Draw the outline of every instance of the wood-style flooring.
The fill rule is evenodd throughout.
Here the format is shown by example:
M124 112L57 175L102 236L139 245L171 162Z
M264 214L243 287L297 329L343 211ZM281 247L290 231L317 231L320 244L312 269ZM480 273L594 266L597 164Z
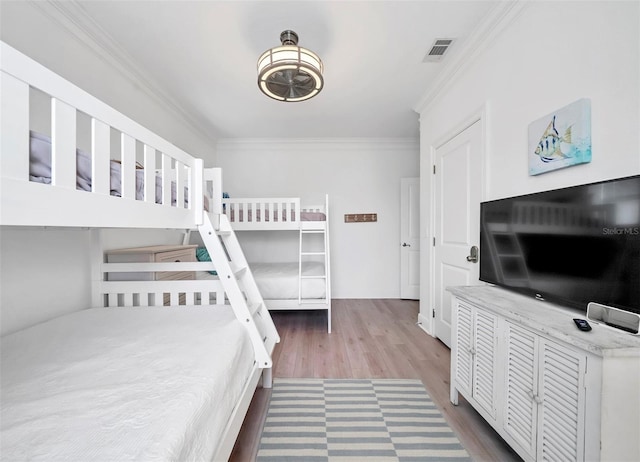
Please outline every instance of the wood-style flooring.
M453 406L449 400L450 351L443 343L424 332L417 324L419 310L417 301L386 299L351 299L332 301L332 334L327 334L325 311L271 312L281 338L273 353L274 377L301 378L402 378L421 379L430 395L475 461L517 461L521 460L461 396L459 406ZM259 388L255 394L230 460L234 462L254 462L271 390Z

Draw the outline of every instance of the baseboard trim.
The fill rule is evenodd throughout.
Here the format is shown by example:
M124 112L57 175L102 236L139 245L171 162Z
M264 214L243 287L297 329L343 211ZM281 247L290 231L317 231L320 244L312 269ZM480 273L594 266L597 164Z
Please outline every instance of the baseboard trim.
M425 316L421 313L419 313L418 316L418 320L417 325L425 332L429 335L433 337L435 337L430 330L431 326L431 319Z

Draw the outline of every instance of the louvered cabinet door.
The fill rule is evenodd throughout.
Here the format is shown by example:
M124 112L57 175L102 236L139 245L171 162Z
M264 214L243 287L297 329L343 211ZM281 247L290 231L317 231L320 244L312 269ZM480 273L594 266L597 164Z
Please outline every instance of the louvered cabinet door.
M535 460L536 442L537 402L537 355L539 338L535 334L506 322L505 334L506 338L506 368L503 424L505 432L528 454Z
M585 393L584 382L586 362L586 356L569 348L541 338L540 344L539 389L542 402L538 419L538 438L537 459L551 461L584 461L584 431Z
M474 341L473 386L473 396L481 407L495 419L496 415L495 406L495 385L496 369L497 331L498 321L496 316L488 312L476 311L475 315L474 332Z
M456 336L455 340L456 344L455 352L456 358L456 363L454 373L454 377L458 389L469 398L472 394L473 362L473 312L471 308L459 302L455 308L457 317L456 328Z

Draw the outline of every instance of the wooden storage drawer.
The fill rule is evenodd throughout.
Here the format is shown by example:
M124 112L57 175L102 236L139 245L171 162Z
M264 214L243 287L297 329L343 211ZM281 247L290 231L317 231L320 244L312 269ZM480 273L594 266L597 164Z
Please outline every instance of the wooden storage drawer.
M163 252L159 252L155 254L155 262L185 262L195 261L195 246L191 247L188 248Z

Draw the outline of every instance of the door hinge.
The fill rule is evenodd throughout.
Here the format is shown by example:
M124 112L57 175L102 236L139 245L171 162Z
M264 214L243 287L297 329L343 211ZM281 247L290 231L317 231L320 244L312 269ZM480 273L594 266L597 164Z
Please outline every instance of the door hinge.
M433 165L433 174L436 174L436 165Z
M435 318L436 317L436 313L435 309L432 309L432 318Z

